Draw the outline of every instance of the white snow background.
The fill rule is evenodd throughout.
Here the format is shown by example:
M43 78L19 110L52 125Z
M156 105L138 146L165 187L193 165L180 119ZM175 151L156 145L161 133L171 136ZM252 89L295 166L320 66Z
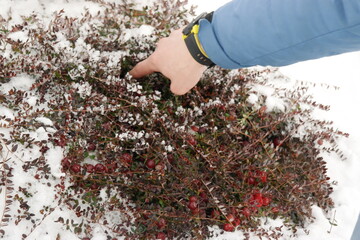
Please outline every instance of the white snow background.
M348 160L342 161L336 156L328 156L328 174L332 180L337 182L332 197L335 203L335 208L330 220L326 218L320 209L314 208L313 213L316 218L315 222L309 225L310 234L308 235L300 230L297 239L324 240L349 240L360 210L360 128L358 115L360 99L360 53L356 52L332 57L304 62L281 68L280 71L294 81L299 80L338 86L338 91L333 88L314 87L312 91L315 101L332 106L329 112L322 111L316 112L316 117L334 121L334 126L339 129L350 134L349 138L340 140L339 145L344 152ZM83 0L0 0L0 16L12 15L11 23L21 22L21 15L28 15L34 12L46 20L51 18L53 12L64 9L66 15L74 17L82 15L84 8L89 9L90 13L95 13L100 9L99 5ZM61 224L52 221L67 213L54 210L53 217L49 217L26 239L56 239L50 232L61 232L61 239L74 240L78 239L75 235L68 231L61 229ZM54 193L44 185L37 186L37 196L33 198L31 206L40 208L46 204L51 204ZM229 0L189 0L190 4L198 5L197 13L214 10ZM31 85L33 80L19 76L8 83L0 86L0 92L14 87L27 90ZM61 150L54 148L47 153L52 168L59 169L60 161L62 157ZM242 232L225 233L215 239L242 239ZM12 227L14 234L5 240L15 240L20 239L18 233L23 232L20 225ZM0 105L0 114L12 118L14 114ZM101 234L101 230L95 229L93 240L107 239ZM140 8L153 0L136 0ZM273 222L267 222L266 227L272 227L282 224L278 221ZM0 215L3 209L4 199L3 192L0 196ZM41 139L44 135L44 129L37 129L37 138ZM17 176L15 171L16 181L25 182L27 176ZM27 37L18 32L12 38L19 39ZM36 119L50 126L48 119ZM283 239L290 239L285 231ZM4 129L0 129L5 134L9 133ZM331 227L330 221L337 224ZM53 174L62 175L61 171ZM135 31L138 35L141 28ZM26 156L34 159L37 156Z

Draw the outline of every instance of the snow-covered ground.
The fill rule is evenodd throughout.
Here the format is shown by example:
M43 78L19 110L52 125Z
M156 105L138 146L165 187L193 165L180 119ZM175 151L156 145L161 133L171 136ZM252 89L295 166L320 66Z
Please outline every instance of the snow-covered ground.
M319 209L314 208L315 222L308 226L311 235L299 232L299 239L334 240L349 240L360 209L360 183L360 147L360 130L358 113L360 98L360 54L356 52L333 57L299 63L286 67L280 68L281 72L292 79L338 86L339 89L319 87L313 87L312 92L316 100L331 106L330 112L317 112L317 118L322 118L334 121L334 125L341 130L350 134L349 138L340 140L339 144L348 160L342 161L334 156L328 157L328 174L337 184L332 195L336 207L333 212L333 218L328 220ZM91 13L95 13L99 10L99 6L93 3L82 0L14 0L0 0L0 16L6 16L11 15L13 24L21 20L21 15L27 15L37 11L45 18L50 18L53 12L64 8L65 14L72 16L80 16L85 6ZM196 13L214 10L229 0L188 0L192 4L200 5ZM228 233L217 239L239 239L242 234L236 231L235 233ZM40 234L47 229L39 228L38 233L34 233L32 239L45 239ZM76 239L72 233L64 233L64 237L69 240ZM145 4L151 0L135 0L140 4ZM46 199L46 195L40 195L39 204ZM3 197L0 197L0 212L2 209ZM281 222L272 222L268 225L275 226ZM50 224L46 225L55 228L60 224ZM0 105L0 115L8 114L2 110ZM337 224L331 227L330 221ZM14 226L15 230L21 226ZM100 235L97 239L103 239ZM283 239L288 239L285 235ZM44 189L43 194L47 193Z

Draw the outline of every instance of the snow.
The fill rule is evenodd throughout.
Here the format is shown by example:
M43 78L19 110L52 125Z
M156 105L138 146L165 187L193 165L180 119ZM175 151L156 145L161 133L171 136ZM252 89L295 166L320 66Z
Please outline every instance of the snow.
M14 116L13 111L8 108L1 106L0 107L0 116L6 116L4 117L12 120L14 119Z
M43 117L37 117L35 120L39 122L44 124L45 125L52 126L53 124L53 123L49 118Z
M28 40L28 36L26 32L22 31L16 31L18 32L14 32L8 35L9 38L15 41L27 42L26 41Z
M2 94L7 94L11 89L15 88L19 90L25 91L30 90L31 86L36 81L29 76L25 74L24 74L12 78L9 82L0 85L0 92L4 93Z
M146 25L142 25L138 28L132 29L126 29L125 32L124 40L126 41L130 39L132 37L149 36L153 33L154 29L152 26Z
M52 175L56 178L60 178L66 175L61 170L62 166L61 165L61 161L63 158L63 151L61 147L53 147L55 148L51 148L47 151L45 156L47 160L47 164L48 163L51 170Z
M330 219L317 207L312 208L315 219L314 223L308 225L309 235L299 230L297 239L303 240L308 239L349 240L360 210L360 190L359 186L360 178L360 127L358 113L360 98L359 92L360 88L360 53L356 52L321 59L304 62L281 68L281 72L293 80L303 81L329 85L328 89L321 87L314 87L310 90L316 101L331 105L329 112L320 111L315 113L316 117L334 121L334 126L345 132L351 133L349 138L340 140L339 145L348 159L344 161L340 160L337 156L331 155L327 157L328 173L332 180L337 182L332 197L335 202L335 209L330 215ZM38 13L38 17L43 18L44 24L48 24L54 11L64 10L64 14L71 17L77 17L82 15L86 8L93 14L102 9L98 4L81 0L1 0L0 15L6 19L11 17L11 25L22 21L22 16ZM26 174L14 171L15 185L20 186L28 184L31 178L32 186L27 186L34 196L30 205L38 212L45 206L51 206L55 208L31 234L27 239L56 239L55 232L61 231L61 239L79 239L72 233L62 228L63 224L55 222L59 217L70 213L59 208L54 197L53 189L34 178L34 173L30 171ZM56 182L60 182L62 175L60 162L63 157L61 147L50 147L46 154L51 173ZM35 80L30 76L22 75L13 78L7 83L0 84L0 92L4 94L14 88L29 91ZM229 1L225 0L189 0L190 4L200 5L196 13L214 10ZM43 117L34 119L45 126L28 133L34 138L40 141L48 138L47 133L53 124L50 119ZM125 32L125 39L132 36L151 35L153 29L148 26L141 26L131 32ZM39 150L19 149L23 161L30 161L39 157ZM4 239L21 239L21 228L26 226L21 223L8 233ZM277 99L269 97L267 104L269 108L280 108L285 105ZM13 40L27 41L27 32L18 31L11 34ZM239 232L225 234L214 239L241 239L243 235ZM0 105L0 115L10 119L14 119L14 112ZM100 226L96 225L93 238L97 240L106 239ZM153 0L136 0L136 7L140 10L147 4L151 4ZM145 133L135 135L129 132L119 138L142 138ZM259 87L253 89L271 97L272 90ZM278 221L269 221L263 226L273 228L282 224ZM87 95L89 90L87 85L79 85L79 93ZM56 47L61 51L70 44L66 41L60 41ZM29 96L27 100L30 105L34 105L37 100L36 96ZM250 102L255 104L258 100L257 94L251 94L249 98ZM76 43L80 50L86 47L81 38ZM134 92L142 91L129 84L127 89ZM3 194L1 194L0 203L0 214L3 209ZM9 129L0 128L0 132L9 135ZM91 55L93 61L98 60L95 51ZM285 232L283 239L290 239L290 233ZM166 150L171 152L173 147L167 144ZM6 125L7 121L1 120L0 125ZM76 219L75 215L66 217ZM336 226L331 226L330 222L336 223ZM217 102L208 102L209 106ZM51 231L55 228L59 231ZM117 61L115 56L113 61Z

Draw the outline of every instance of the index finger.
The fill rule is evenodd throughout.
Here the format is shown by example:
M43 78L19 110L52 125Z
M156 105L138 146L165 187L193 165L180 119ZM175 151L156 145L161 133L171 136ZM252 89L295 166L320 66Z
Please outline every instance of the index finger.
M135 65L135 67L128 73L134 78L140 78L155 72L157 71L157 68L153 62L151 58L153 57L151 55L150 57L142 61Z

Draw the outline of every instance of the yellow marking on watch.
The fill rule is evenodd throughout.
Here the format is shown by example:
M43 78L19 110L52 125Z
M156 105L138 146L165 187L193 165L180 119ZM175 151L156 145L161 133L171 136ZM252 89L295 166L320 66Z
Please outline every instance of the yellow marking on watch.
M194 25L191 31L194 35L196 43L200 50L202 54L208 58L209 58L205 51L204 50L200 42L198 37L199 29L200 26L197 24L198 25Z
M193 33L194 35L195 40L198 47L202 54L208 58L209 58L205 51L204 50L198 38L199 27L198 23L197 25L194 25L190 33ZM182 37L184 41L190 34L188 35L183 35Z

